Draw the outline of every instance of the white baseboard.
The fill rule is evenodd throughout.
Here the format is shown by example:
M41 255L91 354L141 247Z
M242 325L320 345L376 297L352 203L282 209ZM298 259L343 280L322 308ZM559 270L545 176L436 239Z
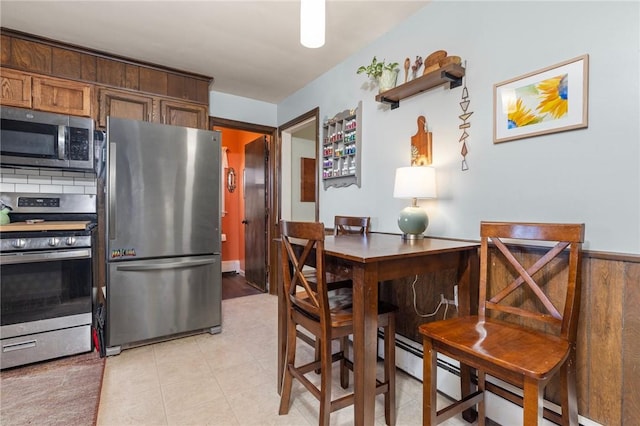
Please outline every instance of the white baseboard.
M240 261L238 260L232 260L230 261L222 261L221 264L221 268L223 273L228 272L235 272L237 273L240 269Z
M421 381L423 374L422 345L396 334L396 366ZM523 411L521 407L494 394L487 393L486 400L486 408L487 416L501 425L511 425L522 424L523 418ZM459 362L438 353L438 390L449 397L456 399L460 398ZM515 393L522 395L521 390L512 387L489 376L487 380L497 383ZM600 424L582 416L578 416L580 425L589 426L600 426ZM561 408L545 399L544 404L546 408L559 413ZM383 358L383 341L379 338L379 356ZM551 426L555 424L544 419L543 424Z

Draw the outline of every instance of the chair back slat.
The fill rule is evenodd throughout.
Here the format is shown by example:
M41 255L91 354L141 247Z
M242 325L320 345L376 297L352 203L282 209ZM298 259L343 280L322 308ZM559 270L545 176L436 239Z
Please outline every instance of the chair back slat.
M370 227L370 217L341 216L335 216L334 221L334 235L361 234L365 234L369 233Z
M557 335L575 342L580 296L579 259L584 236L584 224L560 224L481 222L481 251L479 305L478 314L484 318L490 310L506 318L519 317L521 324L534 322L553 327ZM493 272L496 262L504 262L503 271ZM525 240L526 250L518 251L524 244L519 240ZM554 287L552 296L550 288ZM539 256L540 251L546 252Z
M299 222L281 221L282 261L284 288L287 302L310 314L318 317L323 321L329 317L329 309L327 297L324 261L324 224L320 222ZM314 265L315 269L311 277L303 272L303 268L308 263ZM310 277L314 282L314 286L309 281Z

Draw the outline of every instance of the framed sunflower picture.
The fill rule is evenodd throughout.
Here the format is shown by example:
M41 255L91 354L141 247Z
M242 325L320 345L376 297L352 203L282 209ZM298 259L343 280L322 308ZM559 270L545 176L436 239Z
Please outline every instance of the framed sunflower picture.
M579 57L499 83L494 85L494 144L523 138L588 127L588 54Z

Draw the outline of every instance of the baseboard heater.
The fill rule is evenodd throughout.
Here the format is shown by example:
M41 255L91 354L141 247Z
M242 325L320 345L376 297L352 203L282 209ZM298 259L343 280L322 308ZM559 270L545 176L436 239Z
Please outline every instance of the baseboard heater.
M499 424L522 424L523 418L522 407L514 402L517 396L522 396L522 390L488 375L487 380L487 389L491 392L486 395L486 404L487 416ZM421 381L423 376L423 352L422 345L396 333L396 362L397 368ZM460 399L460 370L458 361L438 353L437 367L438 371L438 391L446 397L453 399ZM544 399L545 416L557 420L561 411L559 406ZM582 416L579 416L579 424L585 426L601 426L600 424ZM379 357L384 358L383 349L384 335L383 330L378 330L379 346ZM543 424L548 425L554 424L545 418ZM472 380L476 381L478 376L473 376Z
M239 272L240 268L240 264L239 260L233 260L229 261L222 261L221 264L221 271L222 273L229 272Z

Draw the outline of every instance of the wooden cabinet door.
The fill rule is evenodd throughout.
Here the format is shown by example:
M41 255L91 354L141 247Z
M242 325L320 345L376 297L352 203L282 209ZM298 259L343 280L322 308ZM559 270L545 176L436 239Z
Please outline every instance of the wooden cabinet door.
M176 101L164 100L160 100L161 122L165 124L203 129L208 129L208 108L203 105L194 104Z
M0 69L0 103L3 105L27 108L32 108L32 79L29 75L7 69Z
M88 84L65 80L50 78L43 78L33 76L33 108L39 110L81 116L91 117L91 97L93 86Z
M100 89L99 101L100 105L100 109L98 125L105 128L107 124L107 116L132 119L142 121L154 121L153 106L153 97L110 89Z

